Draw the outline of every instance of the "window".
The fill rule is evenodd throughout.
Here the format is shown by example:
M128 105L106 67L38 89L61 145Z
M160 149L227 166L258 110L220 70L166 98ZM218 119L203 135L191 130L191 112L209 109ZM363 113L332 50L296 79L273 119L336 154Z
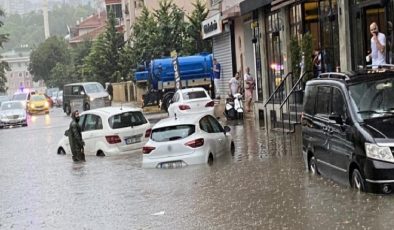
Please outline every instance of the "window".
M207 98L207 95L205 91L195 91L193 92L187 92L182 94L183 99L186 100L192 99Z
M346 116L346 106L344 98L340 90L336 88L333 88L332 107L331 113L341 115L344 119Z
M316 91L316 87L314 86L309 86L306 88L305 95L305 103L303 107L304 107L304 112L307 114L314 115L315 113L315 107Z
M72 86L72 95L80 95L80 94L81 90L80 92L81 87L79 86Z
M202 118L199 123L200 127L200 129L208 133L214 133L214 130L208 117L209 116L206 116Z
M213 132L216 133L220 133L224 132L224 130L220 123L213 117L211 116L207 116L209 120L209 122L210 122L213 129Z
M316 114L327 115L330 113L330 103L331 87L325 86L321 86L323 87L318 87L316 105Z
M112 129L117 129L121 128L137 126L142 125L147 123L147 121L141 111L136 111L134 112L127 112L120 114L119 114L112 116L108 119L109 125Z
M174 94L172 101L174 102L178 102L179 100L179 93L178 92Z
M83 131L88 131L102 129L102 122L100 117L96 115L90 114L89 113L86 117L85 125Z
M114 12L115 18L122 18L122 5L120 4L114 4L110 5L107 5L107 12L110 12L112 9L113 14Z
M195 133L195 125L178 125L174 126L171 126L159 128L152 130L152 134L151 139L158 142L171 141L182 139L187 137Z

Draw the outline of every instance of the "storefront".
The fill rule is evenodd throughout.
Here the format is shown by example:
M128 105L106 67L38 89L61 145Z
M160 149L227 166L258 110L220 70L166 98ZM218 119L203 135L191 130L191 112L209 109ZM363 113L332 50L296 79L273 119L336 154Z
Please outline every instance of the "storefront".
M386 63L390 64L394 64L393 47L394 38L393 37L394 7L394 0L350 0L351 18L351 30L352 41L351 45L352 55L352 69L358 69L366 65L366 55L370 52L371 42L370 23L376 22L381 33L385 34L386 38Z

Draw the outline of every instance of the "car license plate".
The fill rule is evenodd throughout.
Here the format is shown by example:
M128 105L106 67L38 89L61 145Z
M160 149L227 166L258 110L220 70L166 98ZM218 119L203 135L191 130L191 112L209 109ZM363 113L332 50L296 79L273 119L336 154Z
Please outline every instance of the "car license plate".
M141 142L141 136L131 136L133 137L126 138L125 141L127 145L136 143Z
M183 162L181 161L175 161L171 162L167 162L161 163L159 164L159 168L164 168L168 169L175 168L181 168L183 166Z

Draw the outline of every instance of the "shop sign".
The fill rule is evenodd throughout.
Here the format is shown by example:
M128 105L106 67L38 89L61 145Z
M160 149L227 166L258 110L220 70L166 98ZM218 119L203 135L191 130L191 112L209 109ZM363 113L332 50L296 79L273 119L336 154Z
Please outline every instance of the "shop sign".
M202 33L203 39L205 39L222 33L222 23L221 19L220 14L217 14L202 22Z

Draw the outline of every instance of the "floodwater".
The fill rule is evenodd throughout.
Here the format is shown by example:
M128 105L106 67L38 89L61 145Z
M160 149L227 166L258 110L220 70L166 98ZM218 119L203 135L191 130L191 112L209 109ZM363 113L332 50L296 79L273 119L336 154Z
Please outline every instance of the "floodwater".
M29 127L0 130L0 229L392 229L394 222L394 197L361 193L322 177L309 174L305 169L300 148L300 136L295 134L268 133L249 116L242 121L222 122L230 126L237 147L233 157L229 154L216 160L212 166L204 165L189 166L177 169L141 169L142 154L105 157L87 156L87 162L80 164L73 163L70 155L56 155L57 144L71 120L58 109L53 109L50 114L33 116L29 122Z

